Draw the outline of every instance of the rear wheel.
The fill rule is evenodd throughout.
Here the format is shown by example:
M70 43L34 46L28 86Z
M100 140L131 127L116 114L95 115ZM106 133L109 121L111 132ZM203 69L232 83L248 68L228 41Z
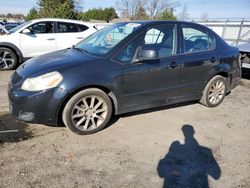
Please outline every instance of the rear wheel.
M204 90L203 89L203 94L201 100L200 98L200 103L206 106L211 107L215 107L219 105L223 100L226 94L226 79L223 77L219 75L216 75L208 82Z
M101 90L92 88L94 89L88 89L81 91L73 96L67 103L64 108L62 116L63 116L63 121L66 126L75 133L80 134L89 134L97 132L103 129L110 119L112 114L112 105L111 101L107 95Z
M0 69L3 70L10 70L14 69L17 65L18 64L18 60L16 55L11 49L3 47L0 47Z

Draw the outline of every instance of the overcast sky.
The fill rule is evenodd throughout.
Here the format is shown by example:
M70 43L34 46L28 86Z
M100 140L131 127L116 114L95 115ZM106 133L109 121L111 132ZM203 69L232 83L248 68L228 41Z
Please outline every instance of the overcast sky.
M250 0L177 0L174 2L179 2L180 6L176 7L176 11L175 14L179 14L183 6L186 2L188 13L190 18L200 18L203 14L207 13L209 18L248 18L250 21ZM37 0L0 0L0 13L21 13L26 14L32 7L37 6ZM116 8L117 6L117 0L77 0L80 1L80 7L85 11L91 8L108 7L112 6Z

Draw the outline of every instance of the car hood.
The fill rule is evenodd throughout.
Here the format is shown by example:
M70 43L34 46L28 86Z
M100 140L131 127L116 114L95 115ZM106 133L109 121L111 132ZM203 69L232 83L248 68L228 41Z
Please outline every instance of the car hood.
M58 71L62 73L72 71L73 73L75 69L81 69L86 73L90 73L94 71L97 71L102 70L108 68L108 63L105 63L105 60L92 56L87 53L74 48L69 48L71 49L67 49L42 55L38 57L33 58L27 61L18 68L16 72L22 77L25 78L29 77L33 77L46 73L54 71Z

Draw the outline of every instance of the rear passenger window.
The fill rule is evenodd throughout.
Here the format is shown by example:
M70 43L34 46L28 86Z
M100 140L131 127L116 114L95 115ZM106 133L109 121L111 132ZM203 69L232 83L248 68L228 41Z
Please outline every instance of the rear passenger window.
M76 24L73 23L59 22L57 24L57 32L62 33L67 33L78 32L78 28Z
M87 26L78 24L78 26L77 24L79 32L82 32L88 29L88 27Z
M183 35L184 41L184 51L185 53L189 53L203 51L211 50L215 48L215 38L207 33L200 30L199 29L187 26L182 26Z

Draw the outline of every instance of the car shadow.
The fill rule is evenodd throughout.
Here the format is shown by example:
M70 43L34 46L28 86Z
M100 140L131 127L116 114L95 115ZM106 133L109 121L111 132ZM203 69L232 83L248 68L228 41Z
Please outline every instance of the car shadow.
M169 150L165 157L159 161L157 169L159 177L164 178L163 188L196 188L202 187L203 188L209 188L208 175L217 180L220 178L221 174L220 168L213 155L212 150L206 147L200 145L194 137L194 128L190 125L183 125L182 129L185 139L184 145L178 141L174 141L171 145Z
M182 107L188 105L195 104L198 102L196 101L191 101L187 102L180 103L169 105L158 107L156 107L148 109L135 111L122 114L118 115L115 115L113 114L110 120L106 126L105 126L103 130L109 128L111 126L115 126L117 121L121 118L124 118L137 115L149 113L157 111L160 111L168 109ZM63 122L61 117L58 122L57 127L65 127L64 123ZM48 126L52 126L50 125L45 125Z
M191 101L187 102L184 102L175 104L167 105L159 107L156 107L148 109L142 110L131 112L130 112L123 114L119 115L119 117L127 117L137 115L149 113L153 112L160 111L168 109L176 108L185 106L195 104L197 104L197 101Z
M0 117L0 145L1 143L12 142L17 142L22 141L27 139L32 138L32 133L28 131L27 130L28 124L25 123L21 121L19 121L14 118L9 114L1 114Z

